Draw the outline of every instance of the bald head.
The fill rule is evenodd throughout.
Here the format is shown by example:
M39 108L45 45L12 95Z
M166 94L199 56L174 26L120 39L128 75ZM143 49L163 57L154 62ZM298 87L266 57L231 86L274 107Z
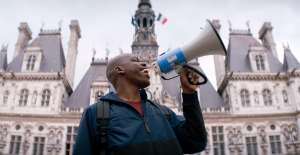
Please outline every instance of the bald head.
M106 75L108 80L114 85L115 85L115 82L117 78L117 71L118 67L123 65L124 63L128 62L133 55L129 54L123 54L118 56L117 56L109 60L106 71Z

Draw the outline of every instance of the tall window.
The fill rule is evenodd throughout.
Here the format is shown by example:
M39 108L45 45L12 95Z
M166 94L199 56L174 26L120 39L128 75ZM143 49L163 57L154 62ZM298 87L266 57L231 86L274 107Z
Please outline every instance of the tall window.
M10 91L6 90L3 95L3 103L4 105L8 103L9 93L9 92Z
M45 137L34 137L33 150L33 155L43 155L45 144Z
M288 95L286 90L283 90L282 92L283 102L287 104L288 102Z
M10 146L9 153L12 154L19 154L20 152L21 141L22 137L21 136L13 135L11 137Z
M271 91L268 89L264 89L262 93L263 95L263 97L264 105L268 106L272 105L272 98Z
M255 56L256 66L258 71L264 71L265 70L265 66L263 56L261 55L257 55Z
M45 89L44 91L43 89L42 95L41 106L49 106L51 94L51 91L49 89Z
M66 150L65 155L72 155L73 153L73 151L72 153L75 142L78 131L78 127L70 126L68 126L67 129L67 135L66 146Z
M259 104L259 96L257 91L255 91L253 92L254 100L255 104Z
M23 106L27 105L28 100L28 96L29 92L27 89L22 89L20 93L19 104L19 106Z
M28 58L26 66L26 70L31 71L34 69L35 64L36 60L36 56L34 55L30 55Z
M242 89L240 92L241 102L242 106L250 106L250 102L249 91L245 89Z
M271 149L271 153L274 154L281 154L282 152L280 137L280 135L272 135L274 136L269 136Z
M224 139L224 133L223 126L215 126L213 127L212 128L212 133L213 145L213 149L214 155L225 155L225 150L224 146L225 148Z
M247 155L258 155L258 151L257 140L255 136L253 137L246 137L246 143L247 151Z

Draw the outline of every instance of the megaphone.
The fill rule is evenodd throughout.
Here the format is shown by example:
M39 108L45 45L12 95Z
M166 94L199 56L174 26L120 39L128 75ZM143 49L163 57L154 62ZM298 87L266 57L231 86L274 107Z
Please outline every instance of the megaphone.
M205 20L207 21L206 25L196 39L180 48L175 49L171 51L163 53L158 57L156 63L155 61L154 65L160 74L160 75L169 73L170 72L174 70L176 70L176 72L179 72L180 68L185 67L186 67L196 72L202 76L202 77L206 80L200 84L202 84L206 83L207 79L201 72L186 64L191 60L200 57L210 55L226 55L226 49L217 31L209 20ZM164 79L168 79L163 76L162 77Z

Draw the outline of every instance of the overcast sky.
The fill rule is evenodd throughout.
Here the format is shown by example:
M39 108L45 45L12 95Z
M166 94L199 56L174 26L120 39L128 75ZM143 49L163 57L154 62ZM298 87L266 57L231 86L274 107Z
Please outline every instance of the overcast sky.
M9 43L8 59L11 61L18 34L17 28L20 22L27 22L33 33L33 39L37 36L43 22L45 29L53 29L58 28L60 19L62 22L62 36L65 54L67 51L67 43L69 36L69 24L71 19L78 19L82 30L82 37L79 42L79 53L77 59L75 82L76 86L88 68L91 61L93 47L98 51L96 57L100 58L105 56L105 47L112 51L110 57L119 53L119 48L121 48L126 52L131 52L131 44L133 38L134 28L131 24L131 17L137 8L138 0L0 0L0 44L5 43ZM228 21L231 21L233 29L247 29L246 22L250 20L250 25L252 33L256 38L259 29L264 21L271 21L274 28L273 35L276 42L280 62L283 58L282 43L289 43L291 49L294 55L300 60L300 32L297 28L300 24L300 0L193 0L151 0L153 8L156 14L161 13L168 18L168 22L164 26L156 22L156 30L160 53L169 48L175 48L180 46L192 39L200 32L200 28L204 26L206 19L219 19L222 25L221 32L221 36L226 46L228 43ZM200 58L200 63L205 72L213 83L215 83L213 62L211 57Z

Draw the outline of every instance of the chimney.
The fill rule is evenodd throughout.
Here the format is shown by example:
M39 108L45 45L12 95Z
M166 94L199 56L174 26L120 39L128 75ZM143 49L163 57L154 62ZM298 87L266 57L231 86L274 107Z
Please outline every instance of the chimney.
M259 40L260 38L262 42L264 47L271 51L272 52L274 56L278 58L278 57L276 49L276 45L273 38L272 32L273 26L272 27L271 22L264 22L264 23L259 31Z
M6 45L2 45L0 52L0 72L6 71L7 67L7 52L8 44Z
M19 32L18 38L16 43L15 46L15 50L14 57L15 57L22 52L22 51L28 44L28 43L32 38L32 33L27 23L25 22L21 22L18 28Z
M69 82L71 87L73 87L74 78L76 65L76 59L78 52L78 41L81 37L81 32L78 20L71 20L71 22L69 26L70 30L70 36L68 44L68 49L66 66L65 73L66 71L66 76Z
M225 74L225 69L224 56L218 55L214 55L214 60L215 70L217 86L219 86L221 84ZM211 21L211 22L214 27L218 32L219 34L221 27L221 25L219 20L214 19L214 20Z

